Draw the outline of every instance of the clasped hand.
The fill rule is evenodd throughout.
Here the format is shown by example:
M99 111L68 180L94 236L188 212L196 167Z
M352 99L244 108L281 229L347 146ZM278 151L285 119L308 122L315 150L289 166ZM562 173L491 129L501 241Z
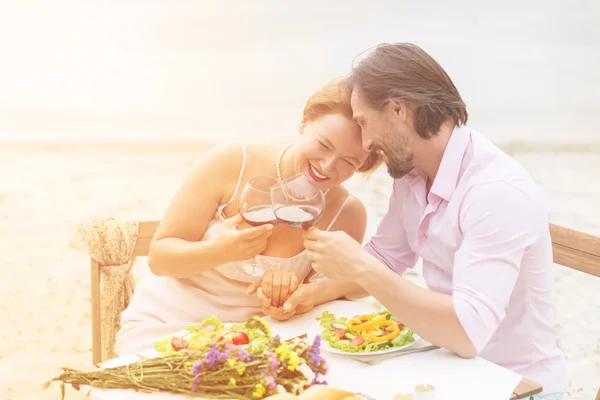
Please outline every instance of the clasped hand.
M262 312L276 320L286 320L297 314L302 314L308 312L314 307L313 298L314 285L310 284L302 284L295 273L287 271L271 270L267 270L259 281L249 286L247 293L250 295L256 295L258 300L262 307Z

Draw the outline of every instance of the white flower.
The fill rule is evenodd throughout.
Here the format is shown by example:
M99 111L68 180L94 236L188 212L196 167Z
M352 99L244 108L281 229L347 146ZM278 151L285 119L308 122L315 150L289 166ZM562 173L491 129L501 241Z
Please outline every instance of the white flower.
M311 382L315 379L315 375L311 368L305 363L303 363L297 367L297 370L306 378L308 382Z

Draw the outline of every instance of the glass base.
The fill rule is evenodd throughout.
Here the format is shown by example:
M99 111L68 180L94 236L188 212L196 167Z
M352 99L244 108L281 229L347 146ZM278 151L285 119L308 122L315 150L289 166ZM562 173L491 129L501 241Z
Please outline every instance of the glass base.
M318 273L309 278L309 282L317 282L322 281L328 279L322 275Z
M246 264L244 264L241 267L242 270L249 275L256 277L262 277L264 274L264 269L261 268L260 265L250 262Z

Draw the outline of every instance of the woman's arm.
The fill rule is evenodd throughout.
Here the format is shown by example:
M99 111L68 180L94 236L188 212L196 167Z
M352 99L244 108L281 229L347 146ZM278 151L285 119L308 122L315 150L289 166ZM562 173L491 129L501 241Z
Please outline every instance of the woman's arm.
M232 219L224 224L224 232L217 238L200 241L224 197L229 195L235 186L242 165L243 153L238 143L219 145L210 150L194 167L177 192L162 219L150 247L148 261L150 269L155 275L182 278L190 277L229 261L241 260L248 256L249 246L254 245L264 240L265 244L269 229L268 225L237 231L234 225L240 221Z

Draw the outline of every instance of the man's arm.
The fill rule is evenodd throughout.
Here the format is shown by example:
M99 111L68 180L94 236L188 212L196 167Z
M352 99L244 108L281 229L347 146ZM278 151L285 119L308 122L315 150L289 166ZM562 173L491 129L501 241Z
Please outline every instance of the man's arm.
M359 299L370 295L356 282L345 282L325 279L323 280L309 283L313 288L313 294L314 306L342 298ZM359 243L362 244L364 238L367 221L367 217L366 210L363 203L357 198L351 197L349 202L336 222L329 231L343 231Z
M388 210L378 226L377 230L370 240L364 247L367 252L378 259L397 274L401 275L409 268L413 268L418 259L417 255L410 249L405 231L401 221L402 205L401 195L397 193L403 193L402 189L397 189L398 181L395 180L389 202ZM321 286L317 291L319 298L315 300L319 304L343 297L354 299L365 297L370 295L362 286L354 282L346 282L331 280L320 281Z
M393 273L374 257L367 258L359 273L361 285L400 320L429 342L448 349L463 357L474 357L484 348L502 320L516 281L525 249L537 240L541 212L535 203L517 188L509 184L500 182L486 185L473 189L465 199L461 212L460 224L464 235L462 243L454 258L453 283L453 292L452 296L419 287Z
M365 250L398 275L403 275L408 268L414 268L419 257L412 250L409 245L407 235L404 227L402 223L402 215L403 203L402 198L403 194L408 192L408 189L402 187L405 181L394 181L393 190L389 202L388 210L378 226L377 231L371 238L369 242L364 246Z

